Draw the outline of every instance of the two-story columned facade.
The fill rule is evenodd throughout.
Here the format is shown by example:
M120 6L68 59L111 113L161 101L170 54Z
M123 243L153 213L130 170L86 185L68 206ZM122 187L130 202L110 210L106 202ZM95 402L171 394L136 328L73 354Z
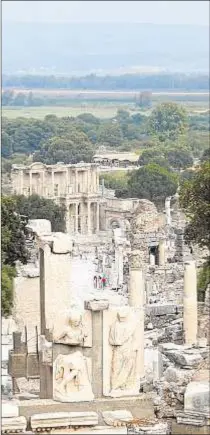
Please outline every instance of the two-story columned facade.
M66 226L67 232L72 234L76 233L87 234L97 233L99 230L99 204L100 200L99 185L99 174L97 164L87 164L81 163L73 165L72 164L64 165L62 162L55 165L48 165L38 162L27 166L13 165L12 170L12 183L13 193L28 196L34 194L52 199L59 205L63 204L66 208Z

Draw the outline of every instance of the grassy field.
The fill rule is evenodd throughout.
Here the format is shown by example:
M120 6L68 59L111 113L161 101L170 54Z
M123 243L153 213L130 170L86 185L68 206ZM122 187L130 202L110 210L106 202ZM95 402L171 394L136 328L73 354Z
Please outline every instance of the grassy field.
M115 116L119 108L127 110L134 114L136 111L134 100L134 93L128 92L105 92L83 91L83 98L88 95L91 98L83 99L79 98L79 94L72 91L63 91L63 99L58 102L57 98L61 95L62 91L36 90L35 94L37 95L42 93L49 97L50 92L54 95L55 101L55 105L50 105L35 107L24 107L6 106L2 107L2 115L12 119L20 117L43 119L47 115L52 114L61 117L71 116L75 117L83 113L91 113L95 116L101 118L111 118ZM209 107L208 94L204 92L190 93L166 93L165 92L152 94L153 107L157 104L168 101L173 101L184 106L187 109L188 113L198 113L207 110ZM149 115L150 111L144 112L143 113ZM72 97L69 99L69 94ZM111 100L113 97L115 101Z
M97 117L102 118L111 118L115 116L119 107L122 107L128 109L128 107L120 104L114 105L109 105L102 104L98 105L76 106L68 106L70 107L63 106L52 106L30 107L6 107L2 108L2 116L10 118L24 117L29 118L34 118L43 119L47 115L52 114L58 117L62 117L71 116L75 117L83 113L90 113Z

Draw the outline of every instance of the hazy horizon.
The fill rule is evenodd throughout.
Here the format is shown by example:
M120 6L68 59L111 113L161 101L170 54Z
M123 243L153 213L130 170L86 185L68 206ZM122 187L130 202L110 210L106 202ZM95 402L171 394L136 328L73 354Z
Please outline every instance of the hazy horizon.
M132 22L150 24L163 24L202 25L209 26L209 1L99 1L31 1L27 0L25 1L8 1L2 2L2 21L23 22L51 22L88 23L105 22L109 23L126 22L124 23Z

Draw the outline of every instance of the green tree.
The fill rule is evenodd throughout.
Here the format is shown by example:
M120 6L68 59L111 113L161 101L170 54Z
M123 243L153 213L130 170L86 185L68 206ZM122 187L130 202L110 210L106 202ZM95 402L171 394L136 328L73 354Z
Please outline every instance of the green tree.
M128 178L128 188L126 196L131 197L141 198L150 200L160 206L164 205L165 197L174 195L177 189L178 184L178 180L176 175L170 172L165 168L163 168L156 164L150 164L131 172ZM117 191L116 194L121 195Z
M187 117L185 109L179 105L175 103L162 103L155 108L152 112L149 118L148 123L148 133L152 135L157 137L161 142L168 140L174 140L178 139L180 135L186 134L187 121Z
M52 226L52 231L61 232L65 232L65 214L66 210L64 206L60 206L55 204L53 200L44 198L37 195L33 195L26 197L22 195L15 196L17 210L19 214L27 216L28 219L46 219L50 221Z
M4 264L8 264L14 266L16 261L19 260L25 264L28 258L28 253L25 244L25 240L26 238L25 233L25 229L26 223L17 212L17 205L15 199L11 197L2 196L1 208L2 242L2 260Z
M1 276L1 308L2 316L7 317L12 314L13 302L13 280L16 275L16 272L14 267L7 265L2 265Z
M2 152L2 156L6 158L10 157L12 155L13 151L13 139L4 131L2 131L1 140Z
M152 103L152 93L148 91L142 91L138 96L136 100L136 105L143 108L147 108L151 107Z
M210 191L210 162L206 162L202 164L200 169L194 172L194 177L190 180L182 184L180 191L180 203L185 213L189 220L189 222L186 228L185 235L186 241L189 243L194 243L199 245L202 247L206 247L210 250L210 234L209 230L210 226L210 205L209 201Z
M33 159L35 161L40 161L47 164L54 164L60 161L66 164L71 163L77 163L81 161L87 162L91 162L94 152L93 144L89 140L87 136L84 133L77 131L66 137L65 136L61 137L56 136L49 139L40 147L40 150L35 153Z
M183 169L188 168L193 166L193 159L188 150L180 149L169 149L165 154L170 166L177 169Z
M210 148L207 148L203 153L201 158L201 162L210 161Z

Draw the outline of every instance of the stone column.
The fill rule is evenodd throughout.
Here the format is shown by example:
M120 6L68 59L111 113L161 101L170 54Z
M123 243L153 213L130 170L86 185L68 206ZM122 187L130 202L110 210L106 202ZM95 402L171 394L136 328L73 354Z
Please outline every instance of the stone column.
M96 205L97 208L96 213L96 233L98 233L100 229L100 215L99 202L97 202Z
M30 182L29 187L30 191L29 189L30 195L32 195L32 173L30 170L29 175L30 181L29 184Z
M66 169L66 183L65 194L68 194L69 192L69 188L68 190L69 184L68 173L68 169Z
M93 375L92 382L92 388L95 399L103 396L103 311L108 309L110 303L106 300L100 301L92 300L94 301L89 301L85 302L85 308L91 310L92 314L92 371Z
M164 240L160 240L159 243L159 266L164 266L165 264L165 244Z
M91 204L89 200L87 203L87 230L88 234L91 234Z
M151 266L155 266L155 255L152 253L150 253L149 258L149 263Z
M185 264L184 279L184 299L183 303L184 307L184 325L183 323L184 331L184 340L185 344L190 345L194 345L197 341L197 287L196 270L195 261L190 261Z
M78 193L78 172L76 168L75 171L75 193Z
M169 198L166 198L165 203L165 207L166 219L166 223L167 225L171 225L171 212L170 205L171 197L167 197Z
M54 196L54 172L53 169L51 174L52 176L52 196Z
M145 288L144 281L143 270L139 268L131 268L130 271L129 294L129 299L128 301L130 306L135 308L138 313L139 319L139 342L138 363L138 369L139 383L144 377L144 308Z
M21 170L20 173L20 193L22 196L23 192L23 170Z
M44 196L47 196L45 194L46 190L45 185L45 171L42 171L42 185L41 192L42 196L46 197Z
M130 270L129 291L129 305L135 307L142 307L144 304L144 294L145 290L144 287L145 287L144 282L143 272L140 268L136 269L132 268Z
M75 233L78 233L78 205L79 204L75 203Z

